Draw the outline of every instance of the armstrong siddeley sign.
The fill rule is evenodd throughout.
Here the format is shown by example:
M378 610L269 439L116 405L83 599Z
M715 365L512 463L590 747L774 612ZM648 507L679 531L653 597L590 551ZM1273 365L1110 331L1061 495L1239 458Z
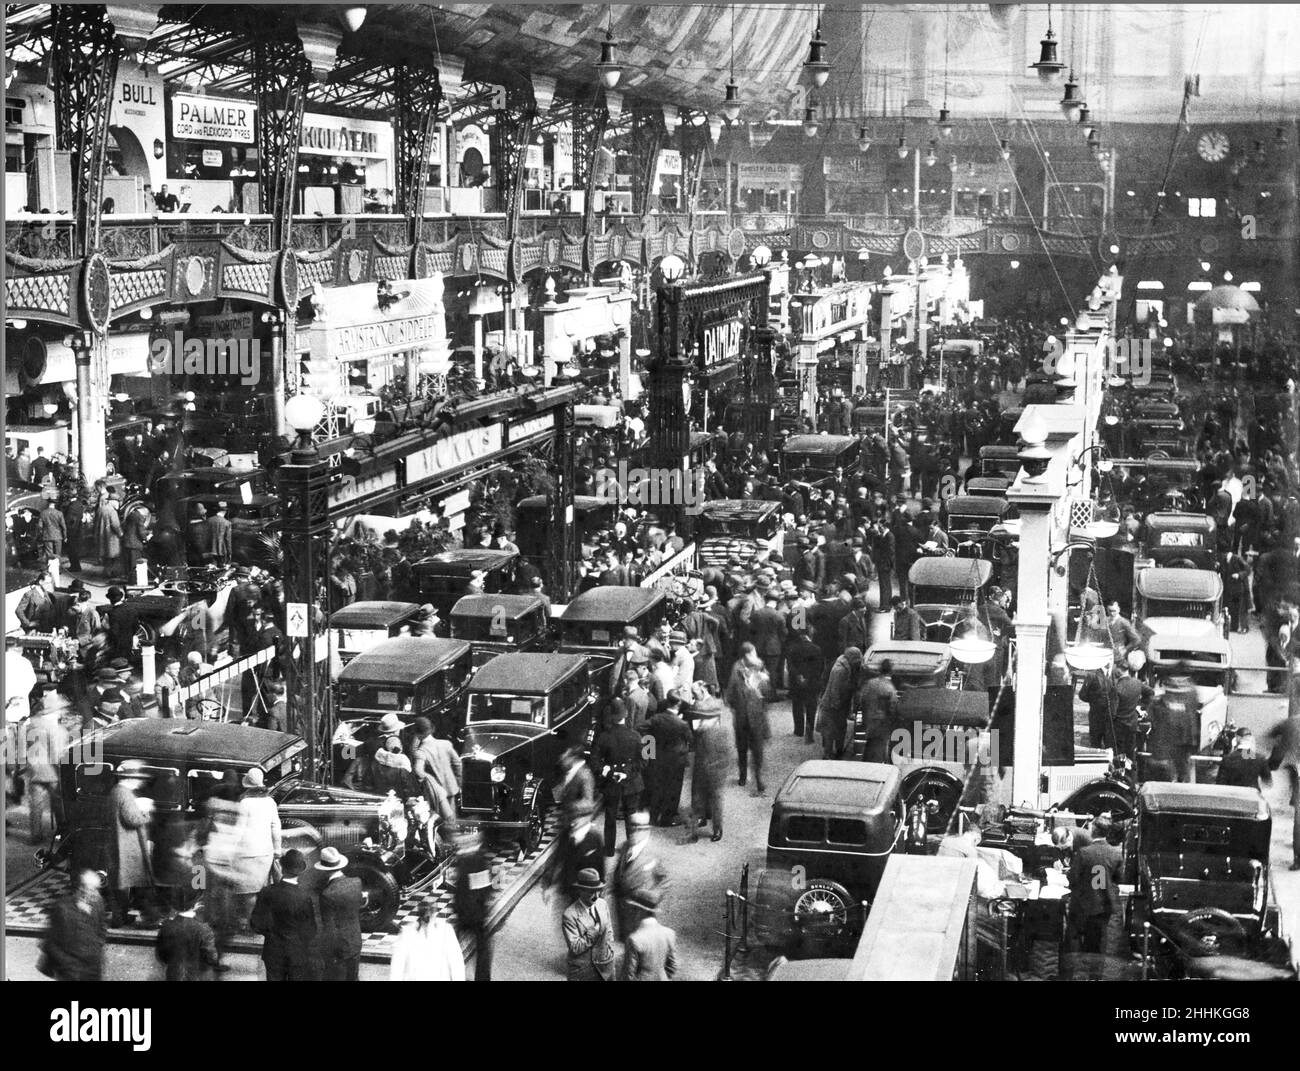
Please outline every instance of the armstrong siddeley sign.
M408 486L428 477L449 471L489 456L502 448L502 425L496 424L484 428L472 429L454 434L408 455L406 459L406 482Z
M341 362L376 359L402 352L432 350L439 356L447 350L442 274L435 273L423 279L394 281L392 288L398 299L386 311L379 308L375 284L363 284L341 287L317 287L313 295L314 319L310 329L310 350L313 359L326 358Z

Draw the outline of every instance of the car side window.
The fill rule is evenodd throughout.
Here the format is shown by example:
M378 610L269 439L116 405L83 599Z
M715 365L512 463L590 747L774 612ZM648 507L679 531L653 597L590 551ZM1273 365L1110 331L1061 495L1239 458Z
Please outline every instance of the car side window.
M111 791L114 783L111 765L106 763L80 764L76 769L75 778L77 795L84 798L107 797Z
M827 841L831 843L855 846L861 846L867 844L867 828L865 823L859 820L852 819L832 818L827 820Z
M826 839L826 820L820 817L803 815L791 815L786 818L785 825L786 837L788 841L820 844Z

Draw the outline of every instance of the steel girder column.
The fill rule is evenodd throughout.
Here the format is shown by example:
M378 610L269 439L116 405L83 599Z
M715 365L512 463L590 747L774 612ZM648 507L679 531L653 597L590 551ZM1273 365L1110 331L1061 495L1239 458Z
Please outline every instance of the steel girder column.
M698 125L688 125L695 117L683 114L680 132L682 163L682 183L688 233L693 232L704 163L709 151L711 136L707 117Z
M394 71L393 94L394 105L393 120L396 167L396 195L398 211L405 216L408 228L408 240L414 245L420 241L425 204L429 147L442 100L442 91L437 71L413 69L403 63Z
M285 552L283 580L287 613L285 629L290 649L286 684L289 701L288 728L306 740L308 776L329 784L332 778L330 682L327 657L323 668L317 663L316 639L327 635L321 606L325 603L330 534L329 505L330 465L318 457L302 457L295 453L292 461L279 469L278 490L282 503Z
M587 105L579 102L573 105L574 149L574 186L584 190L584 199L582 232L584 248L584 259L588 256L589 246L586 240L594 224L594 198L596 178L596 159L608 127L609 117L607 107ZM594 265L587 263L585 267L587 282L591 282Z
M113 27L101 5L54 4L51 9L51 70L55 102L57 146L70 154L73 205L76 221L76 240L84 257L99 247L99 228L102 203L101 195L106 143L119 55Z
M575 453L576 428L573 403L571 399L556 413L556 428L553 459L555 486L550 502L549 535L547 550L547 584L552 600L567 603L573 594L573 569L578 553L574 513Z
M258 106L258 176L261 212L272 215L272 246L280 253L280 296L283 306L274 329L279 336L273 357L273 433L278 436L289 433L284 416L285 388L300 383L297 366L297 266L292 241L292 228L296 197L297 165L305 101L311 69L297 38L256 35L253 40L252 86Z
M662 502L665 487L673 489L669 474L676 473L683 482L689 475L689 437L690 367L682 352L681 344L684 294L680 286L659 287L656 292L656 353L648 368L649 440L651 465L657 470L653 478L660 490L661 513L674 518L681 532L685 533L687 520L684 508L684 495L673 494L671 504Z
M536 110L530 87L508 87L498 97L490 140L493 166L496 172L498 195L506 199L503 207L506 217L506 238L512 240L517 236L522 202L522 190L527 148L531 139Z
M311 68L297 39L256 36L252 44L253 59L252 68L253 84L258 106L258 173L262 212L272 215L272 242L276 249L290 249L295 205L297 163L307 86L311 76Z
M631 132L631 153L634 161L632 178L633 184L633 212L636 217L644 219L650 211L658 160L666 134L662 117L662 108L652 109L639 107L633 112Z

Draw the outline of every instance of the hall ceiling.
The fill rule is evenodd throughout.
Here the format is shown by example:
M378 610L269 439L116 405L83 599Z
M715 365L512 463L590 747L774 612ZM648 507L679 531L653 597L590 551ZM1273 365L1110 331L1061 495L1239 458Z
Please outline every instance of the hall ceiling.
M618 89L630 103L641 99L716 111L733 60L747 121L799 118L805 102L799 76L819 9L834 71L815 101L826 116L895 115L910 100L914 114L932 113L944 100L959 118L1054 118L1061 85L1042 85L1029 69L1047 24L1047 5L915 4L818 7L809 4L663 5L574 5L543 3L445 4L367 4L367 18L357 34L345 33L339 63L355 80L368 61L387 68L399 57L436 65L439 56L459 56L469 83L520 83L531 71L559 78L559 99L598 99L593 65L607 26L611 26L625 70ZM1186 77L1200 75L1190 114L1196 121L1272 120L1300 114L1300 4L1122 5L1052 5L1052 19L1063 61L1074 66L1095 116L1102 121L1174 121L1179 115ZM228 92L240 90L240 49L221 46L223 30L236 44L242 35L295 17L340 26L346 5L190 5L164 7L165 17L192 17L206 28L203 44ZM25 60L38 53L49 5L11 4L6 47L12 59ZM150 36L183 42L173 21Z

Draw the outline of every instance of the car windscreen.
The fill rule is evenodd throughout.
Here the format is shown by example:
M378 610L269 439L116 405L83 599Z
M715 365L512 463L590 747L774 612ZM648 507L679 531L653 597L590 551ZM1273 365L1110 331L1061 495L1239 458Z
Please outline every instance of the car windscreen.
M1156 545L1160 547L1189 547L1196 548L1203 547L1208 545L1205 533L1194 531L1164 531L1157 534Z
M394 685L359 683L342 683L340 687L340 706L342 710L379 711L392 711L399 712L408 707L412 699L412 690L408 687L401 687Z
M1142 612L1144 617L1179 617L1211 619L1215 610L1214 604L1202 601L1191 601L1145 598Z
M469 697L467 722L471 724L489 721L514 721L543 726L547 724L546 698L541 696L524 696L490 693L472 693Z

